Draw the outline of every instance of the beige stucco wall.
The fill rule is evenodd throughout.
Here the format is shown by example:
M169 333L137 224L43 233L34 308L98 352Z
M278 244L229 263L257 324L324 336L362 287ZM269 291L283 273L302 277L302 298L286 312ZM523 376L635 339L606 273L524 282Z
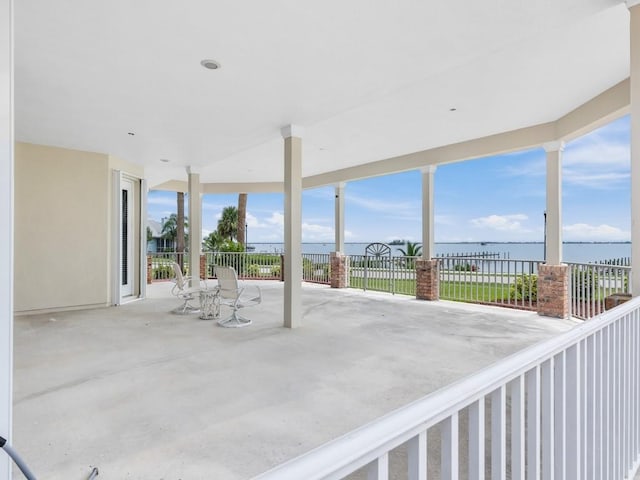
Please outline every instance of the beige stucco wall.
M106 155L31 144L17 143L15 151L15 312L105 305L109 304L109 254L110 194L109 157Z

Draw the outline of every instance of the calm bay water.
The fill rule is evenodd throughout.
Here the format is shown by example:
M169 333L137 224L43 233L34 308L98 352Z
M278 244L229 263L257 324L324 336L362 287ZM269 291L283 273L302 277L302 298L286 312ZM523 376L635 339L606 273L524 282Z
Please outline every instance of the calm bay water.
M544 260L544 245L540 243L489 243L485 245L478 243L436 243L436 254L466 254L482 252L499 253L501 258L507 258L519 260ZM565 243L563 247L563 260L567 262L585 263L594 262L616 258L631 256L631 243ZM334 250L334 243L303 243L302 248L303 253L328 253ZM282 252L284 248L284 243L251 243L255 248L255 252ZM363 255L368 243L345 243L346 254L353 255ZM398 249L406 249L406 245L391 245L393 255L401 255Z

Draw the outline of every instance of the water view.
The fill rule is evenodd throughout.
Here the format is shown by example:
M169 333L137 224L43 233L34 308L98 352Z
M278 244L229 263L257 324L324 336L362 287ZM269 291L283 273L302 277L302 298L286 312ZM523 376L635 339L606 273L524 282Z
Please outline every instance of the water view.
M499 254L501 258L520 260L544 260L544 244L539 242L525 243L502 243L482 242L480 243L436 243L436 255L450 255L486 252ZM609 243L564 243L563 258L565 262L585 263L596 262L631 256L631 244L627 242ZM303 243L302 248L303 253L328 253L334 250L334 243ZM254 252L282 252L284 248L284 243L251 243L255 248ZM349 255L363 255L368 243L345 243L345 253ZM406 245L390 245L393 255L402 255L400 249L406 250Z

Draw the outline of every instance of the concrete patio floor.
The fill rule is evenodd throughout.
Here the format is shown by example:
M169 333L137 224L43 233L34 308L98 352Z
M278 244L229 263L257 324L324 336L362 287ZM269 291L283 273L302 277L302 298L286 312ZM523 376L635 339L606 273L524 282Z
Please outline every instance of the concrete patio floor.
M255 323L245 329L224 329L209 321L167 313L179 303L169 295L169 284L150 285L148 299L113 308L17 317L15 325L14 445L39 477L50 479L86 479L92 466L99 466L101 479L246 479L438 389L524 347L570 329L576 322L542 317L530 312L445 302L424 302L406 297L305 284L303 288L303 327L295 330L282 329L283 289L280 282L260 282L264 303L245 312Z

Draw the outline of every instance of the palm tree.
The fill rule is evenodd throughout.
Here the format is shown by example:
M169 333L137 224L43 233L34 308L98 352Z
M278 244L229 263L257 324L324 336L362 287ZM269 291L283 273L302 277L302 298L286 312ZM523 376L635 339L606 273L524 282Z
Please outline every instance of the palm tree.
M238 209L234 206L228 206L223 209L220 220L218 222L217 229L218 233L225 239L231 240L235 239L237 235L238 219Z
M225 240L217 231L213 231L204 239L203 244L203 250L208 251L218 251Z
M413 243L411 242L407 242L407 246L406 253L404 249L399 249L403 256L408 257L417 257L421 255L422 251L422 245L417 242Z
M163 221L161 234L164 239L174 242L176 238L177 232L177 219L176 214L172 214Z
M175 242L177 237L178 228L177 227L178 222L176 213L172 213L170 216L163 221L161 234L163 238L171 242ZM184 220L184 227L187 228L188 226L188 220L186 217ZM185 234L185 240L189 236Z
M238 217L237 226L237 240L240 244L245 245L246 241L246 233L245 231L246 221L247 193L239 193L238 198L238 202L237 213Z
M178 253L177 258L177 262L180 266L182 270L183 267L183 253L185 250L185 226L184 203L184 192L177 192L177 205L176 228L176 250Z

